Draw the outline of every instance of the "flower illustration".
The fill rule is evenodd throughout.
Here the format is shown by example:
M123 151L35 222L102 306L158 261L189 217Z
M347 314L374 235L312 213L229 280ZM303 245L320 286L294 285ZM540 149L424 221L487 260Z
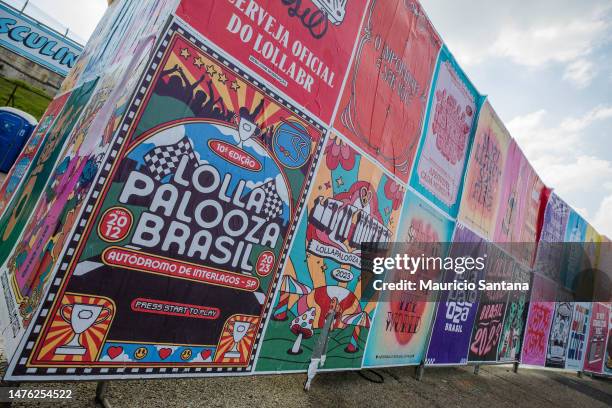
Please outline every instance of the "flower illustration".
M437 136L436 141L436 146L441 153L450 163L454 165L464 158L465 154L470 127L466 120L471 108L467 116L465 110L462 109L453 95L447 94L446 90L436 92L437 101L432 124L432 131Z
M339 165L346 170L350 170L354 167L356 158L356 152L348 145L342 142L340 138L330 139L330 140L325 150L326 154L326 161L327 167L331 170L335 170Z
M388 178L385 183L384 188L385 197L392 201L392 207L394 211L400 208L404 194L403 188L397 183L391 179Z

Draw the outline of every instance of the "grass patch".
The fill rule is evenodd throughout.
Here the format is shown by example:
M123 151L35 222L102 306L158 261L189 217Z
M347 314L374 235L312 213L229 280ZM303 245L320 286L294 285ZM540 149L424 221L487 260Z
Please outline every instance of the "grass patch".
M10 106L19 109L32 115L39 120L46 110L52 98L43 91L33 87L20 80L12 80L0 77L0 106ZM14 97L10 101L9 99L15 89Z

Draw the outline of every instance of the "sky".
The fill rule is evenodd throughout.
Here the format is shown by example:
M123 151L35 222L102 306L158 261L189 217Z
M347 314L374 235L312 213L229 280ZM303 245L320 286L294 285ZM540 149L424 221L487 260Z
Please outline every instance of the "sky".
M487 95L494 108L545 183L585 217L600 232L612 238L612 2L608 0L421 0L422 5L449 48L480 92ZM30 0L86 40L106 9L106 0L87 0L87 8L79 1L80 8L75 12L76 0Z
M107 0L30 0L30 2L45 12L60 23L78 35L80 39L87 40L95 28L107 8ZM24 3L20 0L15 3ZM11 3L16 0L10 0Z
M600 232L612 238L612 2L608 0L509 0L501 1L479 0L421 0L422 5L439 33L479 91L485 94L544 182L587 219Z

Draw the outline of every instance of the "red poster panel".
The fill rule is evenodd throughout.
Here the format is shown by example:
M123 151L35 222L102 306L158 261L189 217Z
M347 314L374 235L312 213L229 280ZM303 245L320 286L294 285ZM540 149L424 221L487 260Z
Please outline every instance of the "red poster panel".
M367 0L305 0L298 1L231 0L182 0L176 13L194 28L311 112L329 124L338 97L365 9Z
M340 103L334 127L375 157L388 169L407 183L420 136L433 72L441 45L441 40L417 1L405 0L372 0L366 14L363 28L359 38L355 56Z
M596 302L592 306L592 316L590 326L584 363L584 371L597 373L601 373L603 369L604 358L606 353L606 345L608 330L608 322L610 311L609 304Z

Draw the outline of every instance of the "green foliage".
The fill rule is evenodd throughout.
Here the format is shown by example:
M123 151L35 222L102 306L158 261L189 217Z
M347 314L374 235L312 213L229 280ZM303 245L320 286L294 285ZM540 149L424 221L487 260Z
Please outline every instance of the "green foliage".
M0 106L11 106L33 115L35 118L40 119L44 113L53 97L48 96L44 91L33 87L20 80L12 80L0 77ZM14 97L9 101L14 91Z

